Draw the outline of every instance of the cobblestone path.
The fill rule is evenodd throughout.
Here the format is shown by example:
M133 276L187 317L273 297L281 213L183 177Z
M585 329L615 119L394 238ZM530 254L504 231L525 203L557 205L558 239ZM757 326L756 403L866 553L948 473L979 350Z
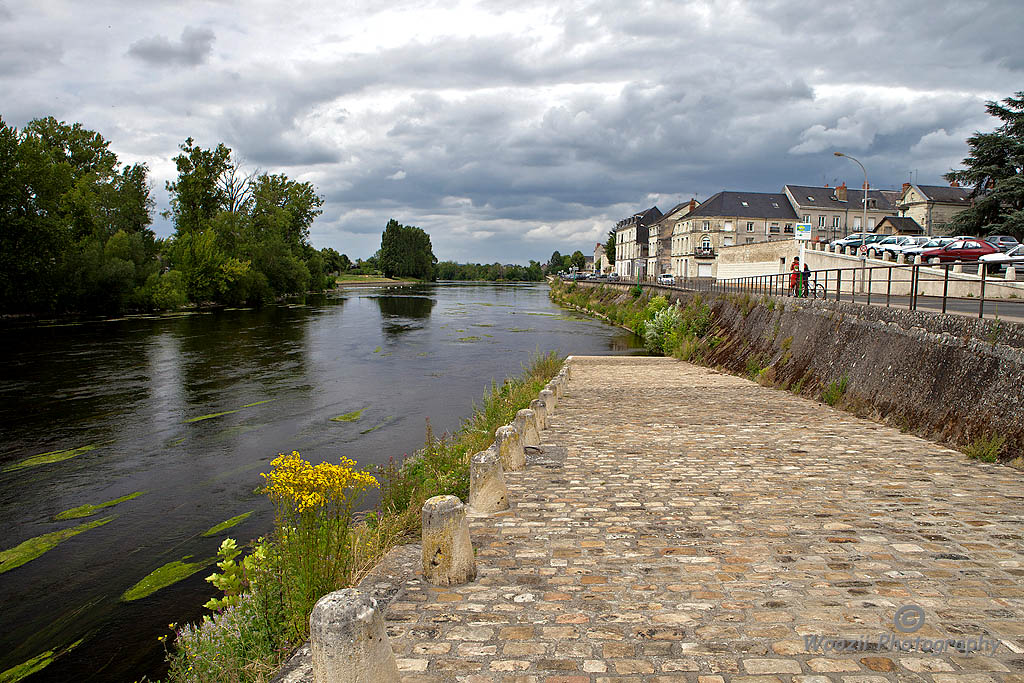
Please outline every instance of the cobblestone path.
M804 399L725 374L663 358L576 357L568 389L542 438L545 455L557 460L506 476L514 509L503 515L471 520L479 576L473 584L441 589L412 579L387 611L388 630L406 681L769 681L870 683L875 681L1024 682L1024 474L1007 467L972 462L957 452ZM896 631L893 615L906 604L923 607L924 623L914 633ZM897 635L918 645L907 652L877 646L879 637ZM808 638L845 638L852 651L837 653ZM937 640L948 638L978 646L987 650L963 655ZM903 611L902 629L914 627L913 608Z

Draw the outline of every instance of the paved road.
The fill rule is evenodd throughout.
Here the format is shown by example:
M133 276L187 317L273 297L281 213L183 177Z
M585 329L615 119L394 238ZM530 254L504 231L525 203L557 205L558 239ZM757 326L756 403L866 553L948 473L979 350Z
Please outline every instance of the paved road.
M479 575L472 584L442 589L410 579L387 610L388 630L406 681L696 681L700 683L783 681L796 683L905 681L1024 683L1024 473L1006 467L973 462L952 450L746 380L663 358L575 358L569 389L542 438L549 462L506 475L513 509L505 514L471 521ZM893 638L895 613L908 604L923 609L923 627L902 639L983 638L996 652L964 654L878 649L879 635ZM811 642L819 636L875 644L866 651L835 653Z

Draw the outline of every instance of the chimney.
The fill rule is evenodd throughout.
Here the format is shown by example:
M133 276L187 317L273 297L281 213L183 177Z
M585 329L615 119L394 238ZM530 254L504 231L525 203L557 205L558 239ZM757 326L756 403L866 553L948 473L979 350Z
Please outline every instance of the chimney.
M689 209L691 212L696 208L697 204L697 202L695 198L691 198L691 199L689 203Z
M950 182L950 187L960 187L960 185L958 181L954 180Z
M906 182L902 184L902 193L906 194L907 189L910 187L911 183L907 182Z
M835 188L835 196L838 201L844 202L848 202L847 195L847 188L844 184L840 185Z
M825 188L829 188L830 187L829 183L825 183L824 186Z

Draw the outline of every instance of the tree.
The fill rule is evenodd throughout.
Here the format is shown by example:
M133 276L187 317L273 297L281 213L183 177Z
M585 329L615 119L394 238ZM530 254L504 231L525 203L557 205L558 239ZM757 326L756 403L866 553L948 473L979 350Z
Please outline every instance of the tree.
M577 250L572 253L570 260L570 265L578 270L582 270L586 264L586 258L582 252Z
M194 144L194 139L189 137L180 145L181 153L174 158L178 174L177 181L165 183L170 196L171 213L179 235L205 230L212 219L225 205L226 194L222 186L222 177L230 168L231 150L220 142L215 149L203 149Z
M547 264L548 272L551 273L556 273L563 269L563 258L559 251L555 250L552 254Z
M1019 91L999 103L991 101L986 103L987 113L1004 122L991 133L976 133L967 140L970 150L969 155L962 161L966 168L947 172L946 179L971 188L972 206L955 216L949 225L953 233L982 234L1003 233L1012 235L1024 240L1024 91Z
M419 227L401 225L395 219L390 219L382 235L381 246L378 259L379 267L386 277L412 277L425 280L434 280L437 260L433 253L429 235Z
M615 261L616 241L616 234L615 230L609 230L608 237L604 248L606 257L609 263L614 265Z

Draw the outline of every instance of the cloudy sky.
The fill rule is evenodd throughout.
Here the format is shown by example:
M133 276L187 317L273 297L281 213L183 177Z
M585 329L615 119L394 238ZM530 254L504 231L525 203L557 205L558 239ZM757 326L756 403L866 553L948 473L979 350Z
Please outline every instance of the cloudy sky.
M177 146L189 135L206 148L224 141L247 166L312 182L327 200L310 236L315 247L331 246L355 258L373 254L389 217L428 230L439 259L506 263L546 260L553 250L590 252L617 220L654 204L664 210L692 196L703 199L720 190L777 191L785 184L861 183L863 176L854 162L832 156L839 149L863 161L873 187L897 188L913 175L920 183L935 184L966 155L965 137L994 126L983 104L1024 89L1021 1L861 0L856 3L794 0L648 1L466 0L222 1L0 0L0 116L13 127L47 114L103 133L123 161L149 164L157 205L165 209ZM171 225L157 217L157 234L170 235Z

